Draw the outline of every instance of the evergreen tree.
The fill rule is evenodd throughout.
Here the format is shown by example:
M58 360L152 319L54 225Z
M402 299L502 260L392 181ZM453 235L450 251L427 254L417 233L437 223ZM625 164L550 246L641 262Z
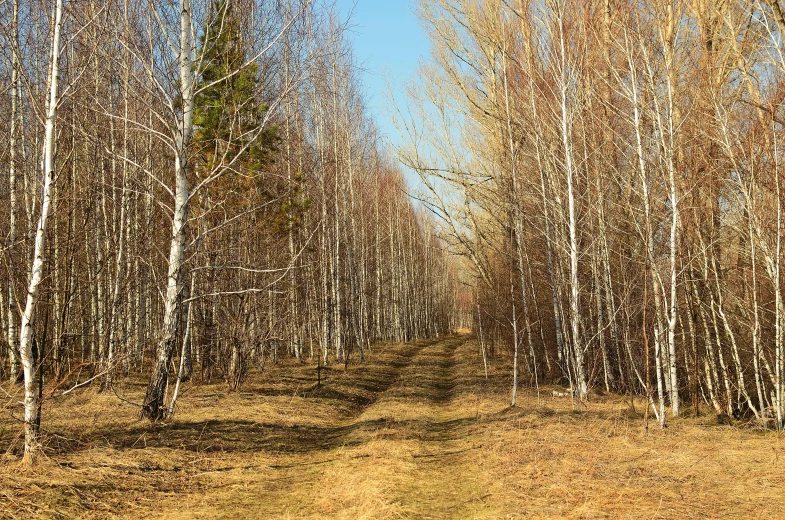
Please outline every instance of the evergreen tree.
M242 192L262 186L242 185L258 179L262 167L271 160L270 156L278 140L274 126L269 126L260 132L267 107L261 100L257 63L246 64L248 57L248 45L243 37L241 23L230 0L216 0L212 5L205 32L200 39L200 55L201 71L197 81L194 119L195 133L194 143L197 157L197 174L206 174L219 170L222 177L218 182L219 188Z

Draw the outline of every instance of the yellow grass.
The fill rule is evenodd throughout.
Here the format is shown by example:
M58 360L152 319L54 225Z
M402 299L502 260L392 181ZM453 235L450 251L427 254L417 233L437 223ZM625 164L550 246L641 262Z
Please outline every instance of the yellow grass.
M713 417L673 420L667 430L642 435L640 405L634 413L624 399L612 396L594 397L583 414L574 411L570 398L550 398L553 387L544 387L538 400L535 389L522 389L518 408L509 409L509 368L496 360L486 382L476 346L468 336L454 336L441 341L375 347L365 365L327 368L322 387L315 387L315 368L291 361L256 375L240 394L228 393L221 384L188 386L173 423L155 426L138 420L135 406L85 388L44 407L45 457L32 471L19 468L20 426L6 409L0 423L0 517L7 518L388 518L785 518L785 452L777 433L716 425ZM125 382L117 392L132 401L142 400L143 380Z

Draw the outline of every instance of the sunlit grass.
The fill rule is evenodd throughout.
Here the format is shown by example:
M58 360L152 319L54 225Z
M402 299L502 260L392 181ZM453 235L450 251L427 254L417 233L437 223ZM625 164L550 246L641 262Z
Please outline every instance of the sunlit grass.
M91 518L505 518L780 518L785 479L784 452L777 433L717 426L713 417L673 420L668 430L642 434L641 401L633 413L627 399L614 396L595 397L580 414L569 398L551 398L552 387L543 387L539 401L535 389L522 389L518 408L509 409L509 368L503 360L495 360L486 381L475 344L465 336L438 341L376 347L364 366L330 367L318 388L314 367L286 360L279 366L254 375L240 393L228 393L222 384L188 386L173 422L157 426L138 420L135 406L87 388L48 405L44 412L46 456L38 466L24 472L18 464L20 426L5 415L0 424L0 451L5 453L0 472L0 518ZM129 401L141 401L143 381L130 381L117 389Z

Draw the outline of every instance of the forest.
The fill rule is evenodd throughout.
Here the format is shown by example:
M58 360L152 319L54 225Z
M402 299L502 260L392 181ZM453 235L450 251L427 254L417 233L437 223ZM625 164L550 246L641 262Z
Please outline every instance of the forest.
M256 359L288 355L327 364L359 359L374 340L406 340L444 333L451 328L452 274L431 222L407 198L400 169L379 143L379 136L364 107L352 55L336 12L313 2L86 2L15 2L2 4L4 27L3 166L1 219L8 224L3 247L4 371L7 381L24 383L25 454L35 452L41 399L58 395L77 386L93 385L109 392L117 378L141 370L151 378L140 414L154 421L173 415L180 384L195 375L202 380L220 377L237 390ZM170 378L175 388L163 402Z
M661 428L671 418L707 407L717 414L753 418L783 429L783 308L782 275L783 201L781 164L785 15L781 1L713 0L621 2L423 0L419 12L432 43L432 58L410 87L412 108L398 119L408 138L400 160L421 174L425 204L437 218L449 252L467 259L473 281L474 326L483 343L514 346L515 372L528 380L563 378L582 400L592 387L623 394L645 395Z
M757 458L764 452L780 456L779 434L785 427L785 303L782 285L785 188L779 166L785 122L785 2L774 0L412 0L411 5L431 48L400 96L390 95L390 110L400 139L385 135L371 110L349 18L330 0L0 0L0 223L0 445L0 517L137 517L151 514L225 518L239 502L271 518L401 518L592 517L748 517L775 510L784 470ZM459 483L446 482L432 463L462 476Z

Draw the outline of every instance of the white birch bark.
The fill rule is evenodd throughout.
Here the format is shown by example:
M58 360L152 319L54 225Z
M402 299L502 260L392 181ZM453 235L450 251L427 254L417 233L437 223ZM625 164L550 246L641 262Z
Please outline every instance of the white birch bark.
M8 273L7 332L8 351L10 366L10 383L16 383L19 375L18 331L17 327L18 313L14 280L14 264L17 235L17 225L16 221L17 205L16 172L17 133L19 90L19 70L18 43L19 39L18 26L19 2L14 0L13 7L13 15L11 31L12 61L10 98L11 112L9 143L9 199L10 207L8 239L8 258L7 269Z
M512 268L510 271L510 293L512 310L511 320L513 331L513 380L511 396L511 407L515 407L517 403L519 362L519 336L517 314L515 302L515 295Z
M528 288L523 251L523 213L521 208L520 191L517 166L517 151L514 140L512 121L513 117L511 106L507 65L508 58L506 51L506 35L502 32L503 41L501 62L502 66L502 76L504 96L504 122L507 139L505 144L508 148L512 191L512 204L513 208L512 215L515 234L514 247L521 287L522 308L524 315L524 322L529 350L532 357L532 366L535 377L537 381L536 364L534 353L528 303ZM517 386L517 353L518 345L516 341L516 373L514 378Z
M665 426L665 409L661 362L661 328L660 323L661 309L660 290L654 264L653 243L653 235L651 223L651 214L648 181L641 126L641 110L639 104L639 96L636 70L633 60L632 52L628 49L627 55L628 65L631 77L630 84L630 95L632 103L636 150L645 216L645 230L647 269L651 270L652 287L655 303L655 328L654 332L655 350L655 365L659 403L658 417L661 427Z
M668 4L665 10L665 18L660 27L660 35L663 45L664 57L666 72L665 76L667 93L666 114L666 122L662 121L661 108L654 84L654 73L647 59L647 64L654 102L653 114L659 130L660 143L668 175L668 181L671 216L669 248L669 294L665 293L664 283L660 279L659 268L655 275L662 289L664 301L662 311L667 329L667 352L663 348L664 374L673 417L679 416L680 403L678 390L676 344L675 331L678 317L677 310L677 249L679 218L679 196L676 181L675 146L676 119L680 113L675 103L675 73L674 69L676 28L673 6Z
M357 343L360 363L364 361L364 331L360 313L362 305L361 296L361 291L358 287L361 282L357 267L357 258L358 232L356 220L355 192L354 185L355 181L354 176L355 165L353 159L354 149L352 145L352 135L350 122L347 121L346 130L344 134L347 160L347 183L349 190L349 200L347 201L344 194L344 203L346 207L344 214L344 220L348 217L350 221L350 226L344 221L344 227L350 235L347 239L347 256L346 260L350 286L350 318ZM347 350L347 359L349 354Z
M294 115L292 109L293 101L288 97L284 107L285 118L284 127L286 174L287 178L288 198L287 233L290 262L295 262L296 255L295 244L294 214L296 201L294 197L295 187L292 169L293 158L292 151L292 135L291 126ZM288 295L290 330L289 338L290 342L289 349L296 357L298 361L302 361L302 349L300 335L300 323L297 305L297 290L296 269L292 269L289 278L289 288ZM287 86L291 83L291 57L290 40L288 37L284 49L284 81ZM287 8L291 10L291 4L287 4ZM289 95L296 96L296 92Z
M35 235L33 260L30 271L30 279L24 311L22 315L19 347L24 377L24 406L25 444L23 460L28 465L34 462L35 454L39 448L38 435L40 420L39 396L37 392L36 382L39 361L33 354L33 323L41 281L43 277L47 221L49 216L51 206L55 172L54 156L55 150L55 126L59 99L58 91L60 44L63 8L63 0L56 0L54 7L53 38L52 42L50 72L48 82L48 97L46 105L43 169L44 180L41 210Z
M375 298L374 321L375 341L382 341L382 307L381 303L382 297L382 266L383 254L381 241L380 190L380 182L381 168L379 167L374 176L374 227L375 277Z
M563 13L558 13L561 76L560 81L561 134L564 157L564 167L566 171L569 221L570 291L570 315L575 373L576 391L580 399L586 399L588 390L585 373L583 347L580 335L580 324L581 316L579 302L578 255L577 220L577 209L575 193L575 186L570 127L570 114L568 102L568 76Z
M336 64L334 60L332 69L333 119L333 133L332 137L333 157L335 168L333 182L333 237L330 262L330 270L333 305L333 322L335 326L335 332L333 337L335 358L341 363L344 359L344 348L342 340L343 324L342 313L341 270L341 219L340 196L342 192L340 188L342 163L339 151L338 110L337 91L339 90Z
M164 316L161 337L157 348L153 371L143 404L142 417L155 421L164 419L166 415L164 400L168 377L168 367L175 343L179 309L179 296L182 290L182 273L188 212L189 188L187 175L188 147L193 133L194 85L194 71L192 65L193 53L192 0L180 0L180 29L178 62L179 66L179 89L182 104L176 131L175 142L176 152L174 160L175 186L174 212L172 222L172 231L168 263L167 283L164 301Z
M774 388L773 397L776 420L776 426L778 431L785 429L785 391L783 377L783 323L785 317L785 305L782 294L781 281L782 235L783 225L782 200L781 185L777 146L777 133L772 131L774 147L774 170L777 210L776 215L776 242L773 262L770 255L767 255L767 266L770 277L774 281L775 299L775 330L774 347L775 353ZM783 11L777 0L772 0L771 4L775 11L780 29L780 37L782 37L785 26ZM785 61L781 64L785 68Z
M669 256L670 266L670 289L668 314L667 318L669 355L670 389L671 412L674 417L678 417L680 413L680 402L678 386L676 346L676 328L678 312L677 305L677 256L679 221L679 195L676 180L676 172L674 152L674 136L675 132L674 113L674 86L671 79L672 58L673 50L667 51L668 70L668 77L667 88L668 96L667 145L666 150L671 209L670 244Z

